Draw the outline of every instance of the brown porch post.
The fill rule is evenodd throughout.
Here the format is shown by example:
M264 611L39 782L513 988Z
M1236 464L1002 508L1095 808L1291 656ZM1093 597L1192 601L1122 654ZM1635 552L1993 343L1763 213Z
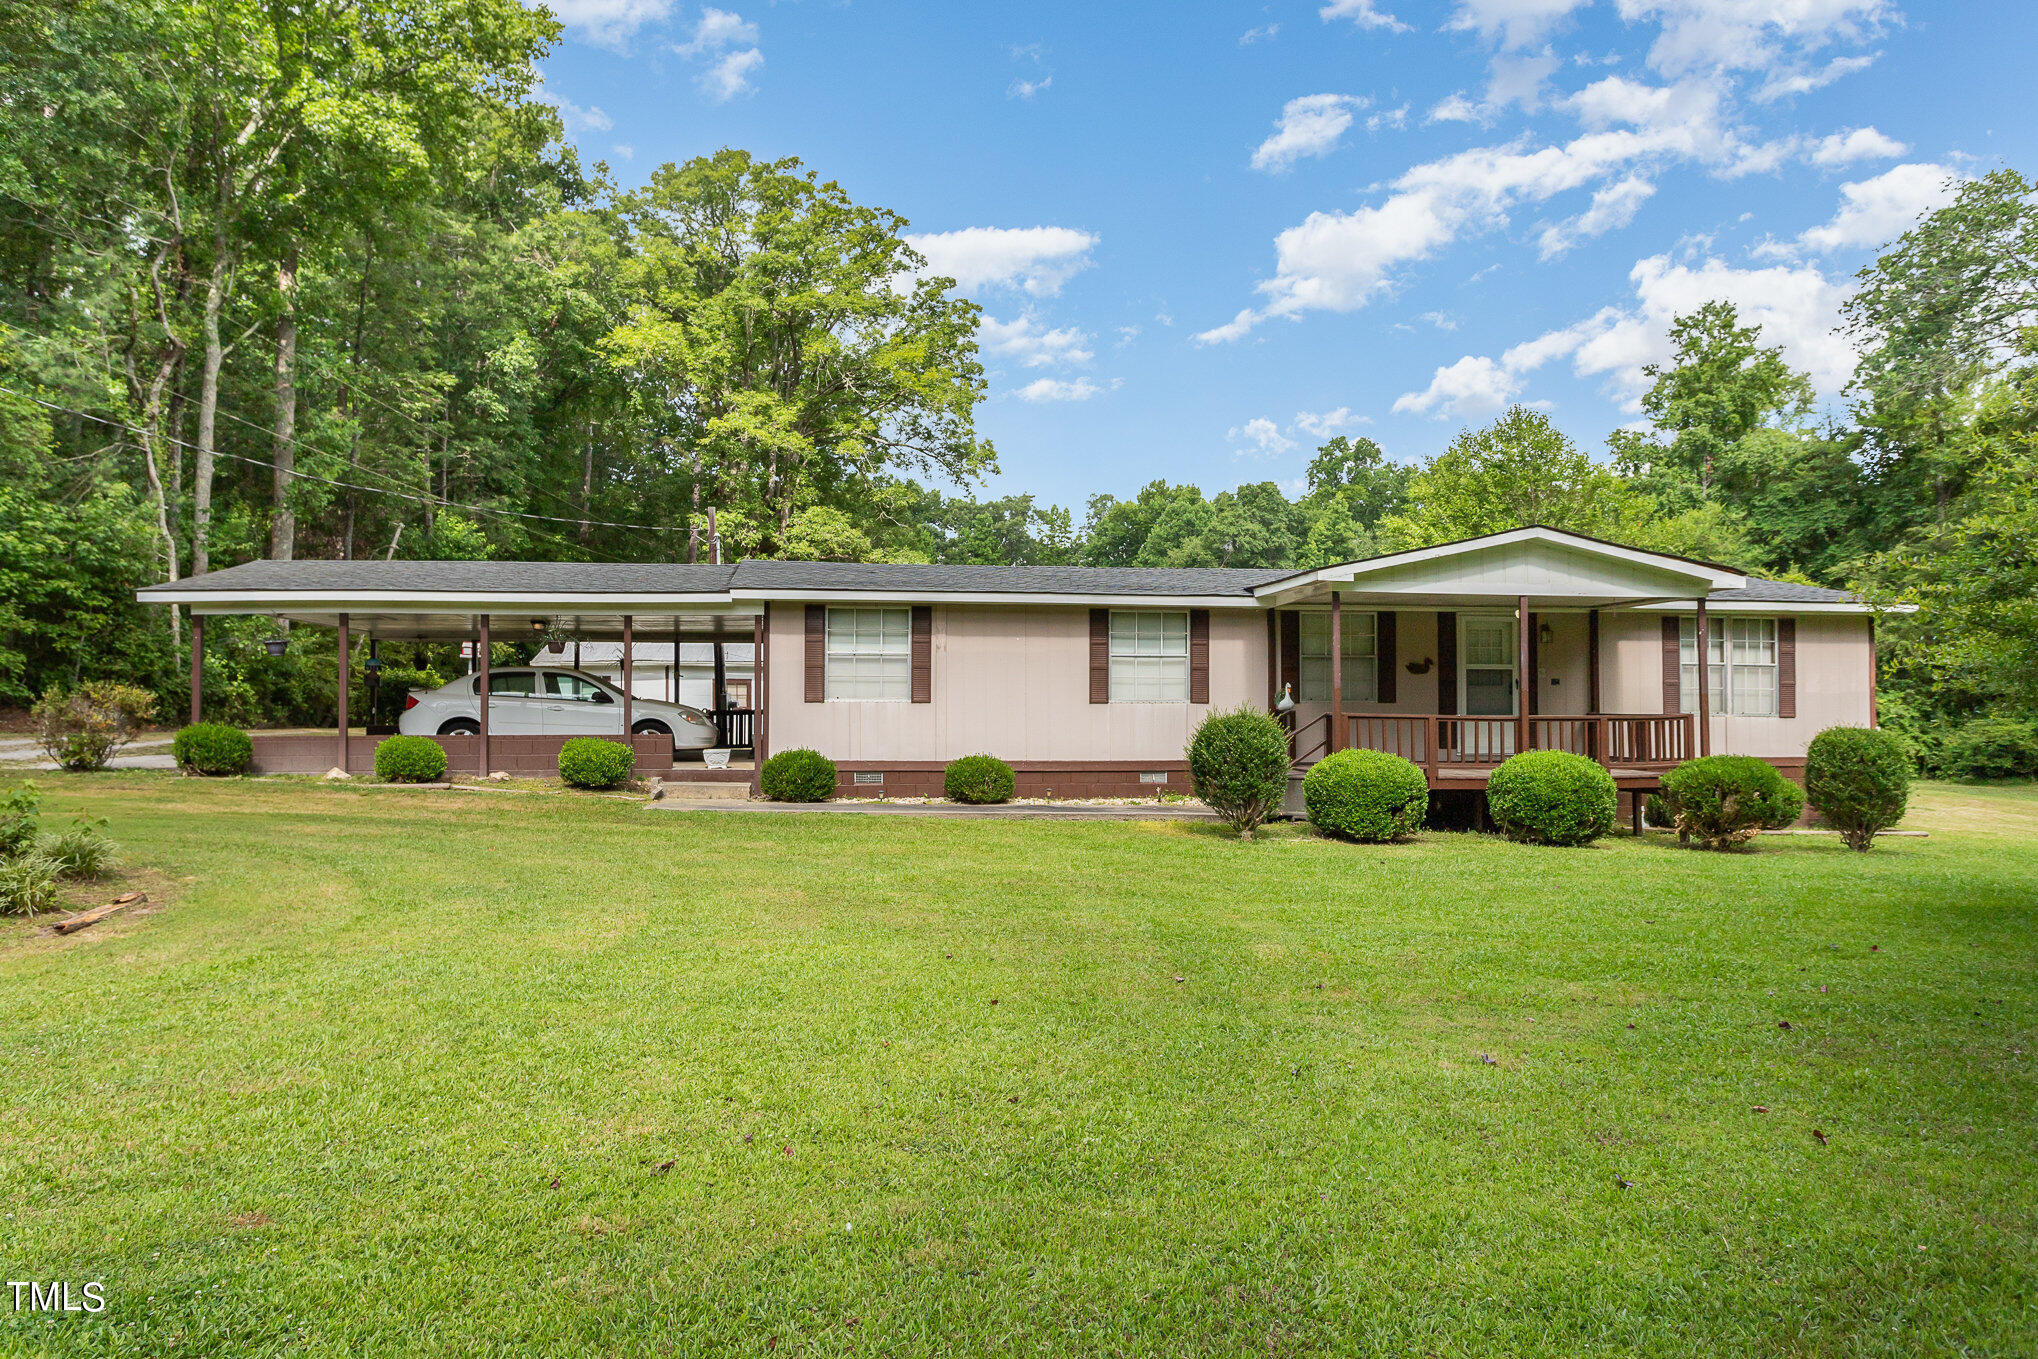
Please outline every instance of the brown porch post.
M1709 626L1705 599L1701 597L1696 602L1697 674L1697 710L1698 752L1702 757L1711 754L1709 686L1710 655Z
M1529 750L1529 697L1534 681L1531 671L1530 646L1530 631L1531 623L1527 597L1518 597L1517 610L1517 668L1515 701L1517 734L1515 750L1519 753Z
M337 618L337 687L336 704L338 756L335 766L344 772L348 771L348 726L349 652L349 615L343 611Z
M479 616L479 633L477 645L477 658L479 665L478 695L479 699L479 775L485 778L490 772L490 631L490 619L487 613Z
M633 617L625 614L622 618L622 646L621 661L623 737L627 744L632 741L633 703Z
M1588 712L1594 716L1601 713L1600 611L1595 608L1588 611Z
M1279 680L1279 653L1278 622L1276 614L1270 609L1266 615L1267 673L1267 705L1269 712L1273 711L1280 697Z
M1341 599L1334 589L1330 597L1330 635L1329 639L1331 680L1331 730L1328 748L1331 753L1344 749L1345 726L1342 695L1342 646Z
M750 787L753 796L761 796L761 768L768 756L769 674L768 655L768 627L769 601L763 605L764 612L753 619L753 656L750 705L752 712L752 757L753 769Z
M191 641L189 692L189 720L192 725L201 722L202 693L202 663L204 644L204 616L193 611L190 618L190 633Z

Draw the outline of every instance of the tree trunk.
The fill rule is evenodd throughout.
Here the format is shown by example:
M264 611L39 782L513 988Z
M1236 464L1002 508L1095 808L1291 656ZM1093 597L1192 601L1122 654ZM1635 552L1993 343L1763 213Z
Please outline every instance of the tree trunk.
M593 480L594 454L593 423L589 422L584 449L581 492L581 515L578 538L583 547L589 536L591 512L591 496Z
M295 519L289 502L290 484L294 477L296 409L295 371L297 342L296 301L297 288L298 244L292 240L278 266L277 278L281 309L276 324L276 339L272 452L273 474L273 500L269 557L288 561L294 554Z
M193 478L193 510L192 575L204 575L209 568L209 542L219 381L224 353L220 337L220 312L223 304L225 260L216 255L206 285L203 314L203 357Z

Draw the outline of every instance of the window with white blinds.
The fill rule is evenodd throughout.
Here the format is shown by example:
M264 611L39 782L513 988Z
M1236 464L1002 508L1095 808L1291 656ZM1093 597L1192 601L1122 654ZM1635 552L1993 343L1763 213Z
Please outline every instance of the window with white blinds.
M911 701L911 658L910 609L829 607L826 620L825 694L828 701Z
M1778 675L1778 645L1777 620L1773 618L1708 618L1707 683L1711 711L1716 714L1769 717L1777 715ZM1696 617L1680 619L1681 711L1691 713L1697 710L1698 655Z
M1190 694L1189 660L1189 624L1187 611L1112 611L1109 620L1109 694L1111 702L1187 702Z
M1370 612L1345 611L1340 618L1343 695L1343 702L1370 702L1376 700L1378 687L1378 648L1377 615ZM1328 612L1306 612L1300 615L1300 688L1297 696L1301 701L1328 702L1331 696L1330 623Z

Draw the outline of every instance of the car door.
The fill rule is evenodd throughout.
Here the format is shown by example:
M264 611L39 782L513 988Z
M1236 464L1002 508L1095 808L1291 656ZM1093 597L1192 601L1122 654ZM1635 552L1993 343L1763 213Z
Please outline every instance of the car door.
M622 734L620 701L608 689L589 677L571 672L553 672L545 675L543 721L545 734L570 736L587 735L618 736Z
M500 670L489 673L490 700L489 727L491 734L516 735L536 735L542 732L542 706L539 698L537 673L529 670Z

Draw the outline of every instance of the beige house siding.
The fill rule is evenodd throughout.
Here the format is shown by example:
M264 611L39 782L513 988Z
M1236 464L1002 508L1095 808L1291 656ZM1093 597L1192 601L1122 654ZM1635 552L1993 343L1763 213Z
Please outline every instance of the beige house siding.
M1711 718L1711 746L1715 754L1743 754L1775 759L1801 759L1815 734L1834 725L1865 726L1870 724L1873 674L1869 619L1860 615L1830 614L1792 615L1781 609L1774 617L1796 617L1797 716L1793 718L1756 718L1716 715ZM1615 613L1601 615L1606 664L1604 697L1607 710L1632 713L1659 712L1662 708L1662 613Z
M1210 611L1210 703L1089 703L1089 609L1073 606L933 605L931 702L804 702L804 605L775 602L770 612L769 739L773 752L806 745L837 761L944 761L983 751L1013 762L1180 761L1195 727L1209 712L1248 703L1266 705L1266 616L1257 610Z
M1436 665L1436 614L1430 610L1396 609L1396 701L1390 704L1355 702L1344 705L1348 713L1394 713L1427 714L1436 712L1439 674ZM1297 702L1297 722L1306 725L1331 711L1329 702ZM1411 674L1406 666L1427 659L1432 662L1426 674ZM1347 604L1345 615L1377 611L1362 605Z

